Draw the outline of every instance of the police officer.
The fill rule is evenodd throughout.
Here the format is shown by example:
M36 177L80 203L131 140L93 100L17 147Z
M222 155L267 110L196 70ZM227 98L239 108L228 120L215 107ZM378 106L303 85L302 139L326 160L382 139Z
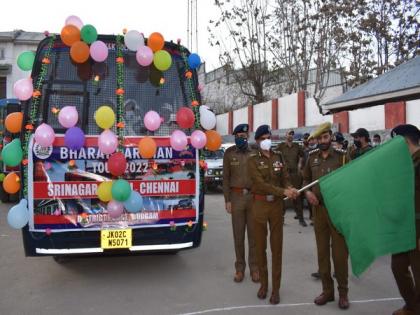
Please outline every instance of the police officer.
M319 273L321 278L323 291L313 302L318 305L325 305L327 302L334 301L334 282L331 276L330 253L330 245L332 248L332 254L337 282L338 282L339 298L338 306L342 309L346 309L349 307L348 292L348 250L343 236L339 234L332 224L322 199L319 186L317 185L310 190L305 191L305 195L307 199L314 207L314 226L317 248ZM331 147L332 138L331 123L324 123L318 127L310 137L318 138L318 148L310 152L308 159L303 171L303 185L307 185L334 170L340 167L348 161L345 152Z
M420 147L419 143L420 137L420 132L418 128L412 125L407 124L405 125L400 125L394 128L391 133L392 137L399 135L404 136L408 145L409 150L412 156L415 174L415 205L416 231L417 247L410 251L392 255L392 270L401 295L405 302L405 306L392 314L395 315L420 315ZM411 273L409 269L411 267Z
M344 143L345 139L342 133L338 132L335 132L333 136L332 146L337 149L345 150L344 147Z
M290 179L291 184L295 187L301 187L302 180L300 172L302 168L302 162L304 155L302 147L298 144L293 142L294 136L294 130L291 129L286 132L286 141L278 145L276 149L281 152L285 160L286 165L289 173ZM304 219L303 214L303 205L302 198L300 197L293 201L294 207L296 214L296 219L298 219L301 226L306 227L307 225Z
M353 133L351 133L352 138L353 136L354 142L353 140L354 145L352 149L350 150L349 151L349 156L351 160L355 159L372 149L372 146L369 144L370 140L370 136L368 131L364 128L359 128Z
M280 152L271 150L271 133L268 125L262 125L255 131L255 139L259 147L257 153L249 158L248 163L249 176L253 179L251 189L253 196L253 203L252 208L254 216L254 223L256 244L257 260L259 270L261 286L257 294L258 298L265 299L267 295L268 285L268 273L266 251L268 229L267 228L267 222L269 224L270 234L270 242L272 254L272 293L270 299L270 304L278 304L280 300L279 292L280 286L282 262L283 215L283 203L282 199L286 196L290 198L294 199L300 195L298 191L290 186L287 169L285 162Z
M258 267L256 261L254 233L252 211L252 197L250 193L251 181L247 169L247 161L252 151L248 145L248 140L249 128L248 124L241 124L236 126L233 133L235 137L235 145L227 149L224 155L223 162L223 189L226 207L226 211L231 214L235 251L236 256L235 267L236 272L234 278L234 282L242 282L244 278L244 274L246 266L245 257L245 232L247 232L248 240L248 262L252 281L259 282Z

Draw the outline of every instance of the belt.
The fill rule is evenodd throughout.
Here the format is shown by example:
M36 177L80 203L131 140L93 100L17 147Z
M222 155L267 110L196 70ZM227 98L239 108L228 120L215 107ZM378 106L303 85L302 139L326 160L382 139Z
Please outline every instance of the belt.
M247 195L251 192L250 191L248 188L234 187L229 188L234 192L239 193L243 195Z
M265 195L255 194L253 195L254 199L255 200L262 201L273 202L274 200L274 196L272 195Z

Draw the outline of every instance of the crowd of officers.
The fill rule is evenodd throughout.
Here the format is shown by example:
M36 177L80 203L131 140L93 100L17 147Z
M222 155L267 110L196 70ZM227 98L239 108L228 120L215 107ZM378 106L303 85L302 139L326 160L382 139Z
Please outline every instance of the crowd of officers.
M248 239L248 264L252 281L261 284L257 294L258 298L265 299L268 293L267 242L268 234L270 243L272 264L270 304L278 304L282 269L282 250L285 207L285 198L291 200L296 213L295 218L303 228L307 226L303 212L303 197L308 203L311 223L314 227L317 249L318 271L311 275L320 278L322 283L322 293L313 300L316 305L322 305L335 300L334 281L331 272L331 254L339 293L338 308L349 309L348 288L348 251L344 237L332 225L318 185L302 190L301 188L364 154L382 142L380 136L376 133L371 141L368 130L360 128L351 134L354 143L350 146L341 133L332 133L331 123L323 123L311 134L304 134L303 147L294 141L294 130L287 130L284 142L274 147L271 141L271 131L268 125L259 126L255 133L256 146L253 148L248 144L249 128L248 124L240 124L234 128L235 145L227 149L224 156L223 170L224 178L223 187L226 210L231 215L236 258L234 282L243 282L246 267L245 252L245 233ZM392 268L398 287L406 305L392 314L403 315L420 314L420 222L416 220L418 247L412 251L392 256ZM411 152L415 169L416 218L420 220L420 148L419 144L420 132L418 128L412 125L400 125L392 130L391 136L400 135L404 136Z

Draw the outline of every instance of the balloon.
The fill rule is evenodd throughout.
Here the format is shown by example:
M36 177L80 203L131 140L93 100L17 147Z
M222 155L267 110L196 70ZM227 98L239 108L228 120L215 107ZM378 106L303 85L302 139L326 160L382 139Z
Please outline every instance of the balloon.
M199 67L201 63L201 60L199 55L195 53L193 53L189 55L188 59L188 63L191 69L195 69Z
M80 29L75 26L70 24L65 26L64 26L61 31L61 39L64 44L68 46L72 46L75 43L79 41L80 41Z
M135 30L131 30L127 32L124 37L124 42L128 49L132 51L137 51L139 47L144 46L144 39L143 35L139 32Z
M139 192L135 191L131 191L130 197L124 202L124 207L128 212L135 213L140 211L143 207L143 199Z
M179 126L186 129L191 128L194 126L195 118L194 112L189 108L187 107L181 107L178 111L176 115L176 120Z
M95 27L89 24L85 25L81 28L81 36L82 40L88 44L92 44L95 40L96 41L98 36L97 31Z
M33 91L32 79L28 78L24 78L19 80L14 83L13 90L14 94L19 100L24 101L28 100L32 97Z
M149 46L152 50L154 52L161 50L164 46L165 42L164 43L164 38L160 33L156 32L153 32L149 37L147 41L147 46Z
M191 135L191 138L190 136L192 146L197 149L203 149L207 142L207 138L205 133L203 131L199 130L195 130Z
M76 26L79 30L82 29L83 25L83 24L82 20L78 17L74 15L70 15L72 16L68 16L65 21L65 25L71 25Z
M23 52L19 55L17 60L17 64L20 69L24 71L28 71L32 70L33 65L35 58L35 53L31 51L26 51L24 52Z
M95 41L90 47L90 55L92 58L94 60L98 62L102 62L106 60L108 56L108 48L104 42L100 41Z
M117 152L112 154L109 158L107 162L108 166L108 169L111 174L115 176L120 176L124 174L126 169L127 164L125 156L122 152Z
M160 50L156 52L155 51L153 62L156 68L161 71L165 71L169 69L172 63L172 59L170 54L166 51L164 50Z
M96 110L95 115L95 120L98 126L103 129L108 129L112 127L115 122L115 114L112 108L108 106L101 106Z
M116 135L111 130L107 129L101 133L101 134L98 139L98 146L100 151L105 154L111 154L115 152L118 146L118 139Z
M170 143L173 149L177 151L182 151L186 149L188 142L188 141L187 137L183 131L179 130L175 130L171 135L170 139Z
M201 125L204 129L209 130L214 129L214 128L216 125L216 117L214 113L212 111L208 110L201 110L200 108L200 121Z
M71 127L66 131L64 139L65 144L69 149L74 150L78 150L84 146L85 140L85 136L83 131L78 127Z
M29 212L27 206L27 201L26 199L22 199L19 203L11 208L8 213L7 218L8 223L12 228L19 229L23 228L29 221Z
M148 111L144 117L144 123L147 129L151 131L153 131L157 130L160 126L161 122L161 118L159 114L157 112L153 111Z
M127 181L123 179L119 179L113 182L111 190L113 199L122 202L126 201L130 196L131 192L131 187L128 181Z
M23 152L21 147L21 143L20 139L14 139L14 140L6 145L1 152L1 154L3 161L7 166L14 167L20 164L23 158Z
M104 202L108 202L113 199L112 198L111 187L112 189L112 181L103 181L98 187L97 194L99 199Z
M70 49L70 55L72 59L75 63L82 63L86 62L89 58L90 52L89 46L85 43L81 41L74 42Z
M153 61L153 56L154 58L153 52L150 47L146 46L142 46L138 48L136 55L136 59L137 61L140 65L145 67L150 65Z
M43 123L41 125L36 128L34 138L35 138L35 142L42 146L43 147L48 147L53 144L55 138L55 134L53 129L50 125Z
M215 151L219 149L221 147L222 139L219 133L213 130L207 130L205 133L207 138L207 142L206 147L209 151Z
M139 153L142 158L147 159L153 158L157 150L157 146L156 143L154 139L150 137L145 137L140 140L138 145Z
M23 113L21 112L14 112L7 115L7 116L4 122L6 129L11 133L18 133L21 131L22 127L23 117Z
M3 183L3 187L6 192L10 194L14 194L18 192L20 189L20 178L15 172L11 172L4 178Z
M116 218L120 217L123 213L124 209L124 207L123 203L113 200L112 200L108 203L107 208L108 215L112 218Z
M78 115L77 108L74 106L64 106L59 112L58 118L59 122L63 127L68 128L74 127L77 123L78 119Z

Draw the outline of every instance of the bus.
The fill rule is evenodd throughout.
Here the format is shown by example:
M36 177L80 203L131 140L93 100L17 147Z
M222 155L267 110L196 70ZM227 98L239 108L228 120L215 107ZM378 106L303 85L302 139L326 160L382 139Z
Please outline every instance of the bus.
M203 191L204 171L200 164L201 150L195 149L189 141L184 151L175 151L170 144L170 134L179 128L173 119L181 107L194 108L200 101L197 71L188 66L189 51L179 43L165 42L163 49L171 55L172 63L169 69L162 72L152 65L145 67L138 65L135 52L126 49L122 35L99 35L98 39L106 44L109 57L103 62L96 62L91 59L81 64L73 62L70 56L70 48L64 45L59 35L51 35L42 40L38 47L31 76L35 86L39 85L32 98L22 104L24 111L24 131L21 136L22 143L27 142L27 163L23 163L21 172L24 176L21 197L28 199L29 223L22 229L24 249L27 256L53 256L57 261L70 255L86 255L129 254L145 252L157 252L174 253L180 250L195 248L200 245L203 231L204 196ZM95 123L95 113L101 105L113 108L119 122L110 129L117 134L125 134L120 140L121 151L127 160L126 172L120 177L111 176L107 162L109 155L101 153L98 147L98 138L103 130ZM133 213L126 210L118 217L110 215L106 203L100 200L97 195L99 184L119 178L127 180L132 190L140 193L143 203L140 211ZM66 129L58 121L59 110L66 106L75 106L78 113L77 125L85 134L84 146L76 150L70 148L66 143ZM27 138L27 128L35 128L43 123L50 125L55 133L54 143L49 147L40 147L34 140L33 133ZM155 140L158 149L152 159L144 159L139 153L138 142L146 136ZM159 130L149 131L145 126L144 115L151 110L158 112L162 119ZM188 136L195 130L191 129L183 130Z

